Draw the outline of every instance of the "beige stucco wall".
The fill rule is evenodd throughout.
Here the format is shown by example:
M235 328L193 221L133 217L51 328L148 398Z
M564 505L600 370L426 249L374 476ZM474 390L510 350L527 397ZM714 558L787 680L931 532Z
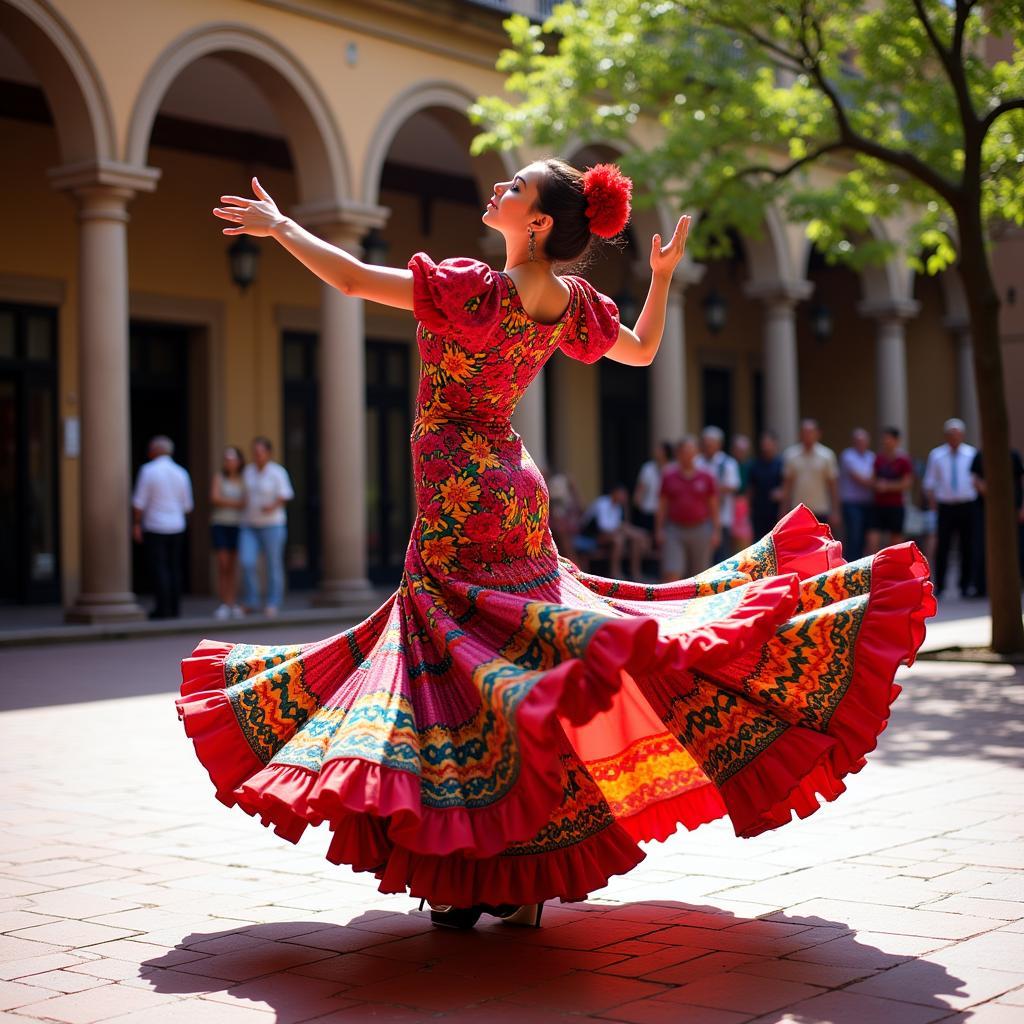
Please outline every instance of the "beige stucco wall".
M125 160L133 113L161 56L178 41L218 26L272 49L308 85L340 141L339 200L374 199L392 210L385 232L392 266L422 248L438 259L455 254L484 256L479 211L461 204L434 201L432 234L421 234L419 202L412 196L384 191L362 179L374 141L397 128L393 106L431 83L447 83L450 94L469 96L501 90L502 80L492 69L497 46L496 18L475 9L459 20L404 5L362 5L331 0L264 3L257 0L177 0L173 3L124 4L123 0L60 0L54 5L87 57L111 112L117 157ZM209 330L208 363L210 382L203 415L208 466L215 465L221 445L264 433L281 441L280 310L305 311L305 323L316 324L320 284L275 244L264 241L258 279L244 295L229 280L225 238L209 211L220 193L245 190L254 171L286 210L300 199L298 178L290 172L172 150L149 149L144 161L162 172L155 192L138 195L129 206L129 282L133 309L174 311ZM5 160L0 165L1 278L62 282L65 294L60 307L59 409L62 419L79 413L76 274L77 232L74 201L50 188L45 172L62 161L52 126L0 119ZM836 332L824 345L810 338L806 305L798 308L801 414L819 417L829 443L841 448L853 424L875 426L874 323L856 314L861 284L851 271L829 270L817 274L818 296L832 307ZM703 282L688 289L685 314L687 429L698 430L701 424L701 368L724 364L734 369L735 431L753 432L752 374L762 365L763 306L742 292L753 267L733 273L726 262L710 264ZM907 326L911 448L921 454L934 442L936 420L956 410L956 368L951 336L942 323L942 298L935 281L918 289L923 311ZM558 452L586 498L594 496L600 483L600 412L598 370L556 357L561 397L548 428L551 455ZM1024 239L1016 234L996 250L1000 295L1016 284L1018 303L1004 307L1002 324L1015 444L1024 446L1024 408L1011 381L1024 380ZM64 601L72 600L79 586L78 460L60 458L61 536ZM407 314L367 304L367 336L412 341L415 327ZM713 284L729 303L728 325L718 337L707 332L700 300ZM598 287L613 295L624 279L621 258L612 257L588 273ZM646 254L654 214L637 217L638 250ZM799 228L787 232L786 251L801 252ZM467 159L456 173L487 175ZM345 57L354 42L355 64Z
M363 195L363 167L376 130L394 100L416 86L439 81L454 83L469 96L502 89L502 79L493 70L494 36L468 27L460 33L458 20L431 17L429 11L418 15L413 7L343 3L262 4L256 0L218 0L213 11L208 0L177 0L172 4L126 4L121 0L63 0L56 5L92 58L108 96L120 153L125 153L133 111L150 72L162 53L178 40L205 29L237 29L268 42L301 67L333 115L348 166L349 199ZM347 47L354 43L358 49L355 65L346 60Z

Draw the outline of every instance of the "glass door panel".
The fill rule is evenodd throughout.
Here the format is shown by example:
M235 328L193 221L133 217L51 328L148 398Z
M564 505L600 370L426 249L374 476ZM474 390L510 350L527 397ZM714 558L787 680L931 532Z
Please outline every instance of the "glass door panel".
M57 311L45 307L0 303L0 538L0 601L24 603L58 602L60 595L56 373Z

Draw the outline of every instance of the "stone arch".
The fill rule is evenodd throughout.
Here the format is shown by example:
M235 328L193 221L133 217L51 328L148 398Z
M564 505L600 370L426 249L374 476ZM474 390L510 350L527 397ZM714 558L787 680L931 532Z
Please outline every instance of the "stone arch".
M168 88L182 71L201 57L214 56L235 66L260 88L284 129L292 152L300 200L307 207L318 203L331 204L351 197L351 178L344 146L325 96L299 60L275 40L245 25L217 23L201 26L178 37L162 51L146 75L135 102L129 124L126 145L126 160L133 164L144 164L155 117Z
M788 222L779 207L773 203L765 207L761 237L747 235L743 237L748 263L750 283L755 286L762 283L767 285L779 282L797 282L804 278L803 268L806 264L800 261L798 239L794 237L794 226Z
M469 128L468 109L476 97L455 84L441 80L425 80L412 85L395 97L376 125L364 164L361 182L363 203L372 205L379 202L381 176L388 153L398 133L408 120L418 114L428 111L457 136ZM517 154L513 151L496 151L475 158L469 157L482 194L489 194L494 181L510 177L519 166Z
M98 72L82 43L64 19L44 0L0 0L0 32L8 37L32 67L40 82L53 116L62 160L67 165L115 161L117 148L111 108Z
M897 251L882 264L866 266L859 273L863 300L866 307L877 308L907 304L913 297L913 273ZM873 238L880 241L892 242L892 234L886 224L879 218L870 218L869 231ZM806 271L813 246L813 241L804 234L803 245L799 265Z

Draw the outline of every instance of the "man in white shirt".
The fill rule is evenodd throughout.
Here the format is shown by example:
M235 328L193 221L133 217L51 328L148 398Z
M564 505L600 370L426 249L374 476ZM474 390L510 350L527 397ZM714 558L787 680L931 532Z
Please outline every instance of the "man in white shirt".
M625 519L630 494L625 484L617 484L606 494L600 496L591 503L584 519L584 533L589 532L595 536L600 547L607 552L609 563L609 575L615 579L622 579L622 556L629 554L631 578L638 582L642 577L642 561L650 546L649 536L646 531L630 523Z
M185 469L173 461L174 444L168 437L160 435L151 439L148 449L149 461L140 468L132 500L134 519L133 535L136 542L144 545L156 596L156 605L149 617L156 619L176 617L180 614L183 546L187 515L194 507L190 477Z
M243 510L239 539L239 557L243 578L243 606L248 612L260 607L258 571L260 555L265 559L267 592L264 607L265 615L277 615L284 593L284 551L287 532L285 504L295 496L289 477L283 466L271 460L272 444L266 437L256 437L251 446L252 459L243 470L246 506Z
M945 586L950 552L956 537L960 556L959 588L962 596L967 596L973 577L973 515L977 492L970 470L977 450L964 442L965 426L961 419L951 418L943 424L946 443L935 448L929 453L923 480L923 488L930 506L937 511L937 538L934 573L935 594L941 594Z
M717 486L719 517L719 542L711 556L713 565L731 556L735 551L732 533L735 499L741 485L740 469L736 459L724 451L724 433L718 426L708 426L701 432L701 453L696 460L696 467L705 470L715 479Z

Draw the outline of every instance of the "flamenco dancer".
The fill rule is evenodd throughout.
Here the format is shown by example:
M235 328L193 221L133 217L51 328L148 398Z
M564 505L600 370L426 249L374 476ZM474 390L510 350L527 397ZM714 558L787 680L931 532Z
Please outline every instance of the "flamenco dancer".
M898 665L912 662L934 608L925 560L909 542L848 565L826 527L800 506L751 547L691 580L652 586L591 576L558 554L549 529L546 483L509 422L517 402L555 349L588 364L604 357L629 365L649 365L660 346L671 277L683 253L690 219L681 218L669 243L652 237L650 291L635 326L622 325L615 304L581 278L554 272L584 256L596 238L616 237L627 224L632 184L611 164L581 172L557 160L544 160L495 185L482 221L506 240L504 271L464 257L436 262L420 252L402 270L367 266L286 218L254 177L254 197L224 196L214 214L231 224L223 233L271 236L323 280L349 295L414 311L422 366L412 444L417 510L399 589L372 616L341 634L306 645L260 646L203 641L184 662L179 715L224 804L237 805L294 843L309 825L330 825L329 861L374 874L383 893L408 893L430 902L435 923L470 928L483 913L534 924L545 899L580 900L644 858L639 844L728 815L738 837L750 837L808 815L844 792L844 776L861 768L888 719Z

